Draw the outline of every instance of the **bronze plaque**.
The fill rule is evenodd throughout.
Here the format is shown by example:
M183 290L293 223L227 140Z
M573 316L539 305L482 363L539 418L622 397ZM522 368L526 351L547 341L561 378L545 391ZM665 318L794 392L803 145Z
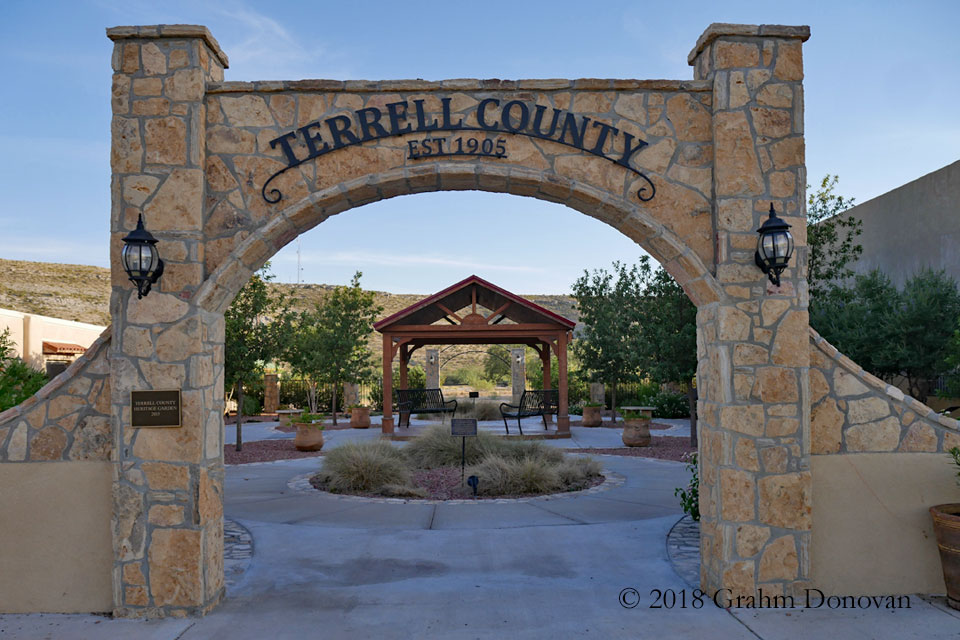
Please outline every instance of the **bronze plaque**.
M181 427L181 392L178 388L174 390L167 390L131 391L131 403L132 427L136 428L147 427Z
M464 437L477 435L477 419L451 419L451 435Z

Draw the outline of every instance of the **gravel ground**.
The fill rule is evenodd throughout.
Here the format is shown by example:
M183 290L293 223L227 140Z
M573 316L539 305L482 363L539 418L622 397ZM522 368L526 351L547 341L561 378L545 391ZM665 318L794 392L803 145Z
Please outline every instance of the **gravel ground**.
M651 446L644 447L599 448L579 449L565 449L569 453L585 453L617 455L633 457L645 457L665 460L684 461L683 455L697 450L689 445L689 440L684 438L651 436Z
M322 455L323 451L309 452L302 452L297 450L292 439L278 439L276 440L266 440L247 442L243 442L243 448L241 452L236 451L235 445L230 444L224 445L225 464L242 464L278 460L313 457Z

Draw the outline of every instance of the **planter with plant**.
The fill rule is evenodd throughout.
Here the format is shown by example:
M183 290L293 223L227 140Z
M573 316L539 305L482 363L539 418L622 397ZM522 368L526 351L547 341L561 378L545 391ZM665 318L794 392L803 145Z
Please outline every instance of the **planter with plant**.
M960 503L948 503L934 506L930 508L935 533L939 549L943 573L946 586L948 605L955 609L960 609ZM948 451L958 468L957 475L960 483L960 447L954 447Z
M651 442L651 438L649 427L651 420L650 414L651 412L650 408L644 410L633 408L622 407L620 412L624 420L624 425L622 435L622 440L625 445L629 447L640 447L649 446Z
M601 413L603 408L602 404L598 402L588 402L583 404L582 426L587 427L599 427L602 423L602 417Z
M321 450L324 444L323 433L324 427L322 414L316 414L304 413L298 422L294 423L296 430L294 441L295 448L300 451L317 451Z
M348 407L350 415L350 426L353 428L369 428L371 424L370 419L370 407L365 405L357 404L353 404Z

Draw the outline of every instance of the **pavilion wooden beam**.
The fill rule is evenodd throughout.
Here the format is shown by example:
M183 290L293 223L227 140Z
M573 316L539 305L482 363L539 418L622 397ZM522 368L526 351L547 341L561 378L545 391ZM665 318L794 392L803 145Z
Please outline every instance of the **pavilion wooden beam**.
M503 313L513 302L508 302L504 304L499 307L489 315L485 317L487 318L488 324L495 324L490 322L493 318ZM497 320L498 323L501 320Z

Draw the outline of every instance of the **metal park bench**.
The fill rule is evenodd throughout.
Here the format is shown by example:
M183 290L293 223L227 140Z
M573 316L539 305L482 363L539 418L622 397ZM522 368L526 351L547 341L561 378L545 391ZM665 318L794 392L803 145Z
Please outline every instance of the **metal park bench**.
M541 416L546 430L548 427L546 419L546 415L554 415L558 413L559 394L558 390L525 390L521 397L519 405L513 405L506 403L501 403L500 412L504 422L507 434L509 434L507 418L516 418L521 436L522 434L521 419L526 417Z
M415 413L419 414L436 413L445 414L449 413L454 417L457 406L457 400L444 401L441 389L430 389L418 388L416 389L399 389L395 390L399 415L399 426L403 427L403 415L407 415L407 426L409 427L411 414Z

